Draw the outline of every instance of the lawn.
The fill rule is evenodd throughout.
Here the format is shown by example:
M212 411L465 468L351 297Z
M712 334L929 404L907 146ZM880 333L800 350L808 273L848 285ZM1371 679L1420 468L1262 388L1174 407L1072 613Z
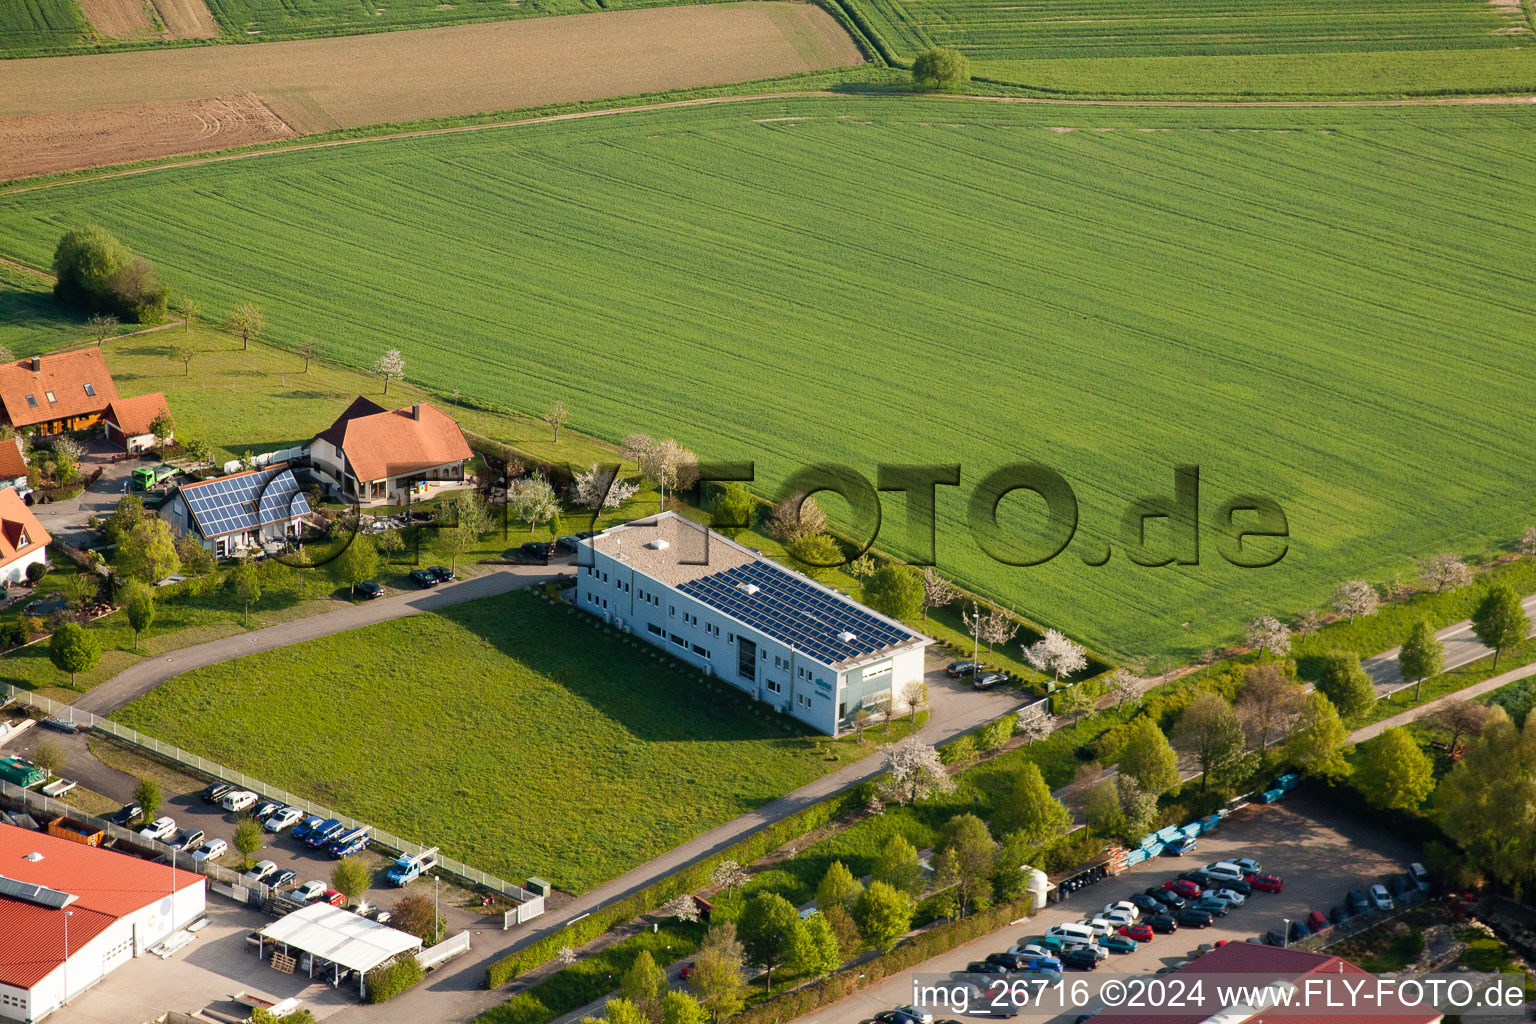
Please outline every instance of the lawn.
M176 678L112 716L125 724L317 800L516 882L536 874L567 890L581 892L837 767L828 752L859 757L856 741L819 738L785 726L782 720L664 656L646 657L584 616L521 592L390 622L196 671Z
M1186 656L1233 642L1247 618L1323 604L1340 578L1382 579L1439 550L1478 556L1521 531L1536 515L1522 416L1536 372L1536 302L1527 254L1536 242L1530 109L1490 107L1335 110L1071 108L849 96L762 101L294 153L66 186L0 198L0 251L43 265L65 226L98 221L156 261L165 277L216 314L247 298L263 306L274 342L320 338L329 359L365 368L387 347L401 348L411 380L436 392L536 413L561 398L587 434L612 442L635 430L678 437L706 457L754 460L759 491L771 495L794 467L828 459L873 476L878 463L962 463L962 488L939 487L938 560L963 583L1112 656ZM969 537L965 501L985 473L1019 459L1042 460L1068 477L1079 503L1078 533L1063 556L1039 568L994 563ZM1204 528L1200 566L1145 568L1125 558L1120 516L1134 497L1172 493L1174 465L1199 463ZM1239 569L1220 559L1209 519L1227 497L1256 492L1282 503L1291 531L1286 558L1270 570ZM342 404L341 387L315 398L295 366L277 399L251 416L274 442L302 438ZM1014 496L1001 508L1005 533L1037 540L1033 506ZM888 495L885 546L905 555L899 495ZM218 384L238 404L241 368L235 362ZM141 387L171 385L164 363ZM279 410L314 406L290 425Z

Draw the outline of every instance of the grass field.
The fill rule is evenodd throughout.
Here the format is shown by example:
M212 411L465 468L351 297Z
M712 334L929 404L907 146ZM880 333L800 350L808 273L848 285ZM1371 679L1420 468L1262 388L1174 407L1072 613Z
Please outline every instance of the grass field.
M81 45L89 28L76 0L8 0L0 6L0 56L21 56L67 49Z
M320 337L333 358L367 366L386 347L400 347L419 383L535 412L561 397L585 432L614 440L634 430L676 435L708 456L755 460L760 490L771 493L792 467L829 458L873 474L877 462L962 462L962 489L940 488L939 561L963 581L1112 655L1187 654L1233 641L1246 618L1322 604L1341 577L1382 577L1440 549L1476 554L1520 532L1536 511L1522 414L1536 371L1536 351L1512 341L1535 333L1530 109L1485 107L1336 110L1128 110L847 97L756 102L307 152L68 186L0 199L0 251L42 264L65 226L98 221L157 262L166 278L219 311L248 298L263 306L276 341ZM1233 494L1261 492L1284 505L1293 537L1278 568L1246 571L1222 562L1207 527L1199 567L1145 569L1116 554L1104 568L1083 564L1119 542L1121 513L1135 496L1172 493L1175 464L1199 463L1205 514ZM1040 459L1067 475L1080 501L1079 533L1063 556L1041 568L1007 568L988 559L968 536L964 500L984 473L1017 459ZM1002 515L1008 531L1037 537L1029 505L1010 498ZM883 542L902 551L900 502L891 499Z
M407 836L442 846L447 854L518 882L533 873L579 892L838 767L823 750L859 756L854 740L822 741L785 729L753 704L721 691L701 693L699 677L666 657L644 658L577 612L548 606L527 593L512 593L234 661L180 676L118 712L115 719Z

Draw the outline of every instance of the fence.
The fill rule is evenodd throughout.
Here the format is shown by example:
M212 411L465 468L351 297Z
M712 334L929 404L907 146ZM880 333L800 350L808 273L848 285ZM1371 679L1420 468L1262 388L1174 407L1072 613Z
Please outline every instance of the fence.
M1427 892L1419 891L1406 894L1400 898L1394 898L1394 909L1388 911L1371 908L1356 916L1348 918L1324 930L1288 943L1289 947L1315 952L1344 939L1393 919L1427 902L1429 898Z
M49 715L65 718L83 727L93 729L219 780L257 793L264 797L321 817L338 819L349 828L369 827L373 844L404 854L415 856L425 852L428 847L411 842L296 795L274 788L259 780L107 719L6 684L1 707L10 699L37 709ZM440 857L437 868L445 873L497 892L520 904L538 900L541 908L544 902L538 894L455 860ZM116 831L142 843L135 833L112 826ZM79 818L79 813L72 808L65 812Z

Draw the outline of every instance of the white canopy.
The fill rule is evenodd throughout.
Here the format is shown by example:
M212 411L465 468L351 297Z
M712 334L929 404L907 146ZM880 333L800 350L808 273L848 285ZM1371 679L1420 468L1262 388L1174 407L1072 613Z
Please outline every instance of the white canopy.
M420 948L423 944L419 938L360 916L348 910L322 903L315 903L287 915L259 930L263 937L361 973L370 971L402 953Z

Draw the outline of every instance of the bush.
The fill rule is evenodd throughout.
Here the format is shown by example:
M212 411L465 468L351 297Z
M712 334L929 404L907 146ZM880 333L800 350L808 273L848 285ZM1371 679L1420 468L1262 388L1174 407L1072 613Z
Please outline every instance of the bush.
M26 571L26 577L29 582L35 585L41 581L48 571L47 566L41 562L35 562L28 565Z
M956 49L949 47L936 47L923 52L915 58L912 68L913 80L916 87L925 90L952 90L965 86L970 80L971 76L968 59Z
M528 993L521 993L506 1002L487 1011L476 1019L477 1024L541 1024L553 1018L554 1014L536 997Z
M365 978L366 1001L371 1004L382 1003L422 982L425 973L419 961L413 955L407 955L369 973Z
M91 226L66 232L56 246L53 263L56 280L54 294L56 299L87 311L112 314L127 322L152 323L164 319L169 288L158 279L152 265L99 227Z

